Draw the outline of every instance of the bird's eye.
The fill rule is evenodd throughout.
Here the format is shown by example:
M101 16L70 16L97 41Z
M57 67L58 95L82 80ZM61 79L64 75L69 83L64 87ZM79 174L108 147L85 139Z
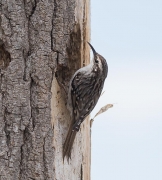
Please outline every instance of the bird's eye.
M97 60L99 59L95 60L96 63L100 62Z

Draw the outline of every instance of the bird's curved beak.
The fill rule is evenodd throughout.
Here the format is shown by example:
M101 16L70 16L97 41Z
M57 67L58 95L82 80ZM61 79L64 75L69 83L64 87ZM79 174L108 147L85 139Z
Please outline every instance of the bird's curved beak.
M95 57L96 53L97 55L97 53L93 47L89 42L87 42L91 48Z

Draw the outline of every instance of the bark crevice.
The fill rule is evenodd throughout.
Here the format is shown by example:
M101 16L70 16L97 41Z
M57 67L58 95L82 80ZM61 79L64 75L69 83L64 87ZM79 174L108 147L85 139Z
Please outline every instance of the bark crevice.
M4 126L4 130L6 137L6 143L9 149L10 143L10 132L8 128L9 126L7 123L6 117L7 113L7 109L5 106L4 111L4 121L5 125Z
M4 69L5 70L9 65L11 61L10 53L7 51L6 50L4 44L3 44L1 45L0 46L0 69Z
M29 21L30 19L34 13L36 9L37 5L37 0L34 0L34 4L32 8L31 14L29 16Z

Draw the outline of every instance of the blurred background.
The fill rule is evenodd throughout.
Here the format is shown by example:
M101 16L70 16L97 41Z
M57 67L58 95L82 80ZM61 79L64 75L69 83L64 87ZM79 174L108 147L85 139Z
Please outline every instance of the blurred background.
M92 128L92 161L91 180L162 180L162 0L132 0L104 0L100 1L96 0L91 0L91 43L99 54L106 58L109 67L109 71L104 88L104 93L91 115L92 118L99 110L103 106L107 104L114 104L114 107L110 109L106 112L95 118Z

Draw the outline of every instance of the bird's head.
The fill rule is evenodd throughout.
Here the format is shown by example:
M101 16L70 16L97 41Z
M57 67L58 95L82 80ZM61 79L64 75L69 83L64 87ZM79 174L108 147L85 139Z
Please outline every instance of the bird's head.
M94 58L93 59L93 63L99 67L103 69L104 72L103 72L106 78L108 70L108 66L106 61L104 57L97 53L93 47L89 42L87 42L91 48L93 52Z

